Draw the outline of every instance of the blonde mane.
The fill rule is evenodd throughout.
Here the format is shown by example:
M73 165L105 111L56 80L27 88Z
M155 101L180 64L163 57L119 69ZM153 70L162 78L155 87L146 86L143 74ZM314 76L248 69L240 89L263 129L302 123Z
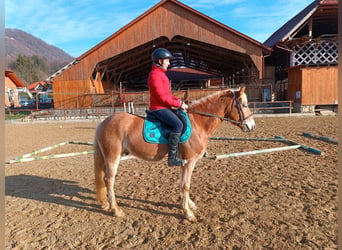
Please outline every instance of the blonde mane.
M240 90L240 88L226 88L228 89L223 89L212 93L206 96L205 96L193 101L191 101L190 107L193 107L207 102L207 100L211 99L220 94L229 90L233 91L231 92L236 92ZM244 93L243 101L247 102L247 97Z

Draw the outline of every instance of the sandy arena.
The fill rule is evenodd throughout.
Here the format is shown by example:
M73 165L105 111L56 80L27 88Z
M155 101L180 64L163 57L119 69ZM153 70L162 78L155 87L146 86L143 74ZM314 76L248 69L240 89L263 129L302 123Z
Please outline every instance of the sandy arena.
M193 175L190 195L199 207L195 214L200 222L194 224L184 220L179 202L179 167L168 168L165 160L158 163L139 160L121 161L115 185L118 202L126 214L124 218L114 218L110 212L102 211L94 199L93 154L9 164L5 164L6 198L5 211L6 221L5 236L7 249L205 249L337 249L337 192L338 188L337 167L337 145L323 141L302 136L302 131L337 139L338 133L337 116L312 117L293 117L255 117L257 130L246 134L233 125L224 122L213 136L273 138L277 135L323 151L324 155L316 155L299 149L216 160L204 158L198 162ZM66 141L92 142L98 121L56 121L58 122L9 123L5 124L6 144L6 160ZM207 152L209 156L268 148L288 146L280 142L244 141L210 141ZM36 156L93 150L89 145L65 145Z

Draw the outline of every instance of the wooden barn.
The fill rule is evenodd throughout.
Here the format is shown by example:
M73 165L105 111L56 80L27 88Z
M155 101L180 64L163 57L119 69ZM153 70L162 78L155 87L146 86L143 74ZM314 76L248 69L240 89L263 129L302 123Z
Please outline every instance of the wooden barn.
M176 0L162 0L154 6L103 41L80 56L50 77L53 87L55 108L71 108L94 107L95 103L98 103L101 96L115 95L123 89L128 90L140 89L140 87L146 86L146 80L151 67L151 52L158 47L165 47L173 53L174 58L171 64L171 68L187 68L206 73L210 76L216 76L226 86L232 86L244 85L257 86L264 75L264 55L269 53L269 47L205 15Z
M272 83L276 100L293 100L295 109L300 112L313 112L318 108L337 106L338 98L338 4L338 0L316 0L309 5L285 24L265 41L266 45L272 47L272 53L265 58L266 77L264 81Z

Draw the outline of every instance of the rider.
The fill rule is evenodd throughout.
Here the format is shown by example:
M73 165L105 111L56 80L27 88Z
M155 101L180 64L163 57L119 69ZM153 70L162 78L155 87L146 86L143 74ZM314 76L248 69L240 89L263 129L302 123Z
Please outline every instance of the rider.
M174 110L179 108L185 110L189 107L178 98L172 95L170 81L165 73L170 64L170 60L172 59L172 55L170 51L164 48L157 48L152 53L153 64L147 80L150 93L150 110L155 117L165 124L170 127L171 130L169 138L169 145L168 166L184 166L185 161L179 158L178 157L178 146L181 134L183 130L183 122L179 119Z

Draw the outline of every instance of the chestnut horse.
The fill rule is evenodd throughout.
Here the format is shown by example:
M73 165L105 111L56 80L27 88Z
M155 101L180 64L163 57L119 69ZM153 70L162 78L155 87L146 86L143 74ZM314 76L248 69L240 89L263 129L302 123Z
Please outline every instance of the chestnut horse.
M124 213L117 203L114 190L115 179L120 161L121 157L125 155L130 155L148 161L159 161L163 159L168 152L168 145L147 143L143 138L143 130L144 118L124 112L120 112L114 114L107 118L98 125L95 136L94 145L94 163L96 200L101 204L103 209L114 209L114 216L123 216ZM204 154L206 150L209 138L223 121L227 120L238 126L244 131L250 131L255 129L255 123L248 106L246 93L244 93L245 87L238 89L229 89L221 90L198 100L189 105L188 114L192 129L192 134L187 142L180 144L180 157L186 161L185 165L181 167L181 177L180 188L181 204L185 214L185 218L195 223L196 218L193 212L196 208L195 203L191 200L189 196L191 177L196 163Z

